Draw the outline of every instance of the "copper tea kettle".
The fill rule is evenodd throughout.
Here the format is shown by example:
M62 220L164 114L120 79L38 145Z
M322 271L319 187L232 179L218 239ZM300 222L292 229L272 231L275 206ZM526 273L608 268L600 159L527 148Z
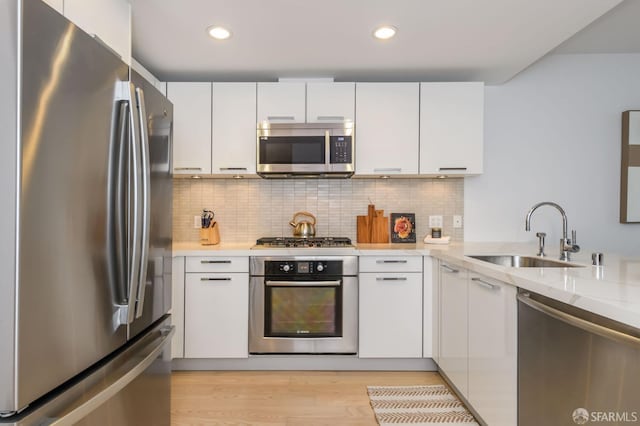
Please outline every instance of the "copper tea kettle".
M315 237L315 229L316 219L314 215L308 212L301 211L295 213L292 220L288 223L294 228L293 233L293 237ZM296 222L296 218L299 216L305 216L310 217L313 221L301 220Z

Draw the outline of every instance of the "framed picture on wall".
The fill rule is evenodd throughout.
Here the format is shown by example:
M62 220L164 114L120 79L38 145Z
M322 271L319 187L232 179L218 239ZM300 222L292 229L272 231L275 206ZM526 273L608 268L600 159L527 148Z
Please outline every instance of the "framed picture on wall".
M391 241L393 243L416 243L415 220L415 213L391 213L390 227Z

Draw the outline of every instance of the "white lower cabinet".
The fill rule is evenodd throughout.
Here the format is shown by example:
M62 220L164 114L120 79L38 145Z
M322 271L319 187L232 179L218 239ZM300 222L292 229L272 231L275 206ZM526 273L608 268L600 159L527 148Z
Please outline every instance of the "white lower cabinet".
M249 278L248 273L186 273L185 286L185 347L184 354L185 358L248 358L248 300Z
M396 272L388 273L359 273L359 358L422 358L422 273L400 273Z
M440 319L439 348L439 366L463 396L468 397L468 331L467 302L468 298L467 287L467 280L468 272L464 269L441 262L439 270Z
M517 424L517 288L503 282L468 271L455 265L440 261L437 282L434 289L434 297L440 301L434 305L438 311L436 320L439 324L437 340L434 344L435 352L434 358L442 371L466 399L487 425L495 426L512 426Z
M470 272L468 294L469 298L468 379L468 400L486 423L492 426L511 426L517 424L517 316L516 287Z

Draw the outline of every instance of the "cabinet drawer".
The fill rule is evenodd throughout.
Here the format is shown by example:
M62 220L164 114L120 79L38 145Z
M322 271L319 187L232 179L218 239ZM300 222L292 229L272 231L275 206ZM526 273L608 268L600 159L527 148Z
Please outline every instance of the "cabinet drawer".
M244 256L245 257L186 257L186 267L185 269L187 273L196 272L204 273L213 272L248 272L249 268L249 264L248 257Z
M360 272L422 272L422 256L360 256L359 261L359 268Z

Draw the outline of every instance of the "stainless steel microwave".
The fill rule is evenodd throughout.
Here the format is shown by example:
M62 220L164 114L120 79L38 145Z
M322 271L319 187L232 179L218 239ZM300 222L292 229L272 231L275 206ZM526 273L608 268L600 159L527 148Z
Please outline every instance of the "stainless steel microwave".
M322 123L296 124L286 124L262 122L258 124L257 135L257 174L265 178L307 177L348 178L354 174L354 126L352 122L329 124Z

